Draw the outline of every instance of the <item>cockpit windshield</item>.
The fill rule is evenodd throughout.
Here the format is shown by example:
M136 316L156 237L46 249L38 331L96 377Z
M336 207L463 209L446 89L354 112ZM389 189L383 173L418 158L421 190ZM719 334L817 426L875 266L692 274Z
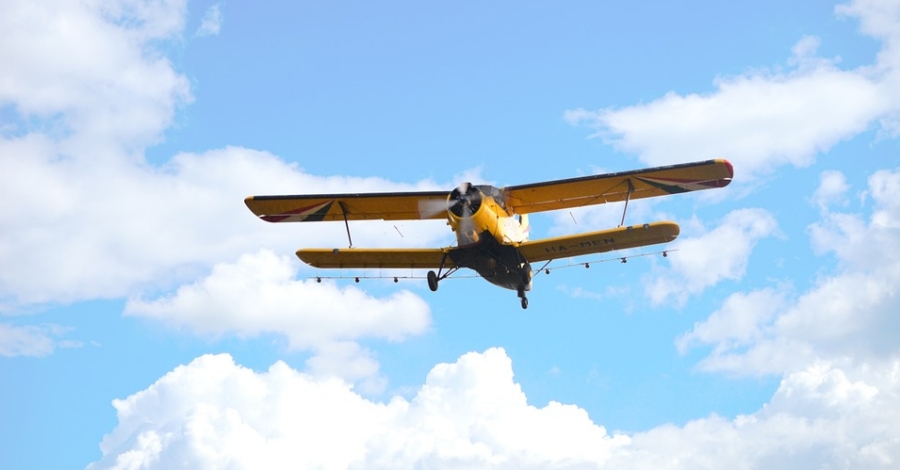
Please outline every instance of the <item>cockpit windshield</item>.
M490 185L476 185L477 188L484 194L493 198L496 203L505 211L508 210L505 203L505 198L503 193L501 189Z

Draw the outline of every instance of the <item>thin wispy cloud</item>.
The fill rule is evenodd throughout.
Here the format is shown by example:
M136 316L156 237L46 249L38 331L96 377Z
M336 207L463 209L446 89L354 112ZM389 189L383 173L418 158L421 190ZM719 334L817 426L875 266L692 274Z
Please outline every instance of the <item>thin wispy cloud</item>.
M223 15L221 9L221 4L216 4L208 8L201 21L201 24L194 35L200 37L218 35L221 29L223 19Z

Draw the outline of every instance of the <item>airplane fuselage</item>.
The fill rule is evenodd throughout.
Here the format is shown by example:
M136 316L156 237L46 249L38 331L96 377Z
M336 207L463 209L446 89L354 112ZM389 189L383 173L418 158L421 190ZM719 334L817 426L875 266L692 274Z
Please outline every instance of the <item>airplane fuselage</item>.
M499 189L492 186L481 185L477 186L463 186L468 190L463 192L455 191L450 197L450 205L457 203L467 209L448 210L448 218L449 224L457 236L459 248L449 253L456 266L473 269L482 277L492 284L519 292L520 297L524 297L524 292L531 290L532 269L529 263L517 248L517 244L527 241L529 228L527 216L519 216L509 212L505 206Z

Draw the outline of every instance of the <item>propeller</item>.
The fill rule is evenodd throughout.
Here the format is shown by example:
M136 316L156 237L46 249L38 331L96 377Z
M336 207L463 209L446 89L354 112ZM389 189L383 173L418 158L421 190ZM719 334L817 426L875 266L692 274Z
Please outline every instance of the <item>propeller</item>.
M443 212L449 211L459 218L464 218L471 217L480 207L482 200L482 192L470 183L462 183L452 191L447 199L434 199L420 200L418 203L419 214L423 217L432 217Z
M458 237L461 243L465 240L467 243L475 243L478 239L472 217L481 207L483 197L481 191L476 187L469 183L463 183L452 191L448 199L449 211L458 218Z
M442 213L446 213L449 209L449 203L447 199L424 199L418 201L418 207L420 216L424 218L430 218Z
M448 202L450 212L460 218L470 218L480 208L482 201L482 196L481 191L469 183L463 183L453 190L450 194Z
M472 217L481 207L483 196L481 191L475 186L469 183L463 183L452 190L447 199L439 200L424 200L419 202L419 213L424 217L432 217L440 213L449 211L458 221L458 232L471 242L478 241L469 234L474 234L474 228Z

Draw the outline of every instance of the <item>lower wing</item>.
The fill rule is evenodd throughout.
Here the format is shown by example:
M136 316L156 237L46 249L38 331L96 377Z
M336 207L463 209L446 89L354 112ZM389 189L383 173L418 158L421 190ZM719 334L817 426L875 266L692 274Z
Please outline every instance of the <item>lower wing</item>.
M344 249L300 249L296 253L301 260L312 266L320 268L407 268L436 269L441 267L448 268L456 267L453 261L446 255L450 249L412 249L369 249L348 248Z
M669 242L675 239L679 233L679 226L673 222L656 222L642 225L637 225L587 233L524 242L518 246L525 258L531 262L546 261L589 254L606 252Z
M675 239L679 233L679 226L673 222L656 222L647 224L622 227L613 229L525 242L517 247L528 261L537 262L638 247L669 242ZM455 248L441 248L371 249L349 248L343 249L314 248L297 250L296 254L304 262L317 268L408 268L425 269L452 268L457 266L448 255Z

